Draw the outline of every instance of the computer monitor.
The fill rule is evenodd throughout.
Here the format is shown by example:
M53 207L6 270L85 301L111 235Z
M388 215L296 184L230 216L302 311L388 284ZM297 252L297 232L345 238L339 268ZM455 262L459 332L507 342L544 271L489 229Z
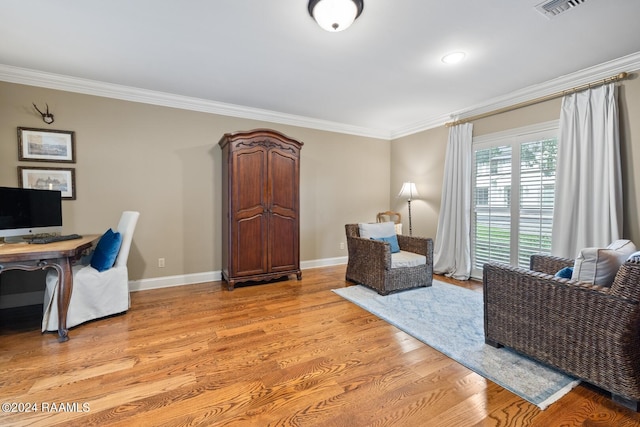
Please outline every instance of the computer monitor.
M0 187L0 238L4 238L5 242L18 241L23 237L49 233L60 233L62 229L62 219L61 192L52 190L42 190Z

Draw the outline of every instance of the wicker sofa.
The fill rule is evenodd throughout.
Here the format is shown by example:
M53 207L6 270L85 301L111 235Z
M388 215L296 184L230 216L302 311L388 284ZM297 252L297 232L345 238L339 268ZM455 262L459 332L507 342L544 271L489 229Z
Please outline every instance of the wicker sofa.
M565 267L573 265L573 260L541 255L533 255L530 262L530 270L494 263L485 264L483 270L485 341L492 346L506 346L606 390L612 394L613 400L637 411L640 398L640 256L627 261L619 268L611 288L555 277L554 273Z
M358 224L346 224L346 232L348 252L348 261L346 273L346 280L372 288L382 295L386 295L392 292L419 287L427 287L432 285L433 273L433 240L428 238L397 235L400 250L420 254L426 256L426 263L418 266L392 268L392 256L389 243L364 238L360 237Z

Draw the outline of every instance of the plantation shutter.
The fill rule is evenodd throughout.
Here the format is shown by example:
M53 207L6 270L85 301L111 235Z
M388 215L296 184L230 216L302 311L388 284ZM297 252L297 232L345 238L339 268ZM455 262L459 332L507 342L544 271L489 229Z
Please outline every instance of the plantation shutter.
M551 253L551 237L555 188L556 144L555 138L522 144L520 159L520 208L518 250L518 266L528 268L531 255L537 253Z
M510 263L511 216L510 209L511 198L512 150L510 146L500 146L474 151L475 169L475 187L474 214L475 220L474 235L475 261L474 266L481 269L484 263L491 261Z
M472 277L481 277L483 265L487 262L498 262L528 268L531 255L537 253L550 253L555 185L555 175L557 148L557 122L548 123L501 133L496 136L490 135L474 139L473 158L473 182L472 255Z

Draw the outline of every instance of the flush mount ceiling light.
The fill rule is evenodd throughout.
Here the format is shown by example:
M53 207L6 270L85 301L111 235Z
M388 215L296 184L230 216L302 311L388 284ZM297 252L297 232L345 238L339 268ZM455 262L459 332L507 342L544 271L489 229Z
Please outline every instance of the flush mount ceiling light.
M457 52L453 52L446 55L442 57L441 61L447 64L455 64L461 62L466 56L467 55L463 52L459 51Z
M332 32L342 31L349 27L362 12L364 5L362 0L309 0L308 7L309 14L313 17L320 27L327 31Z

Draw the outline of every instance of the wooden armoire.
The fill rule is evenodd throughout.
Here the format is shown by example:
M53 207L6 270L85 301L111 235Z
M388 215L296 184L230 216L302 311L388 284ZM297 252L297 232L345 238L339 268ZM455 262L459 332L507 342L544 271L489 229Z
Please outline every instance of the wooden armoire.
M222 276L231 291L236 283L250 281L265 281L294 274L301 280L301 272L299 264L299 187L300 153L303 144L276 131L264 129L225 134L219 141L222 152Z

